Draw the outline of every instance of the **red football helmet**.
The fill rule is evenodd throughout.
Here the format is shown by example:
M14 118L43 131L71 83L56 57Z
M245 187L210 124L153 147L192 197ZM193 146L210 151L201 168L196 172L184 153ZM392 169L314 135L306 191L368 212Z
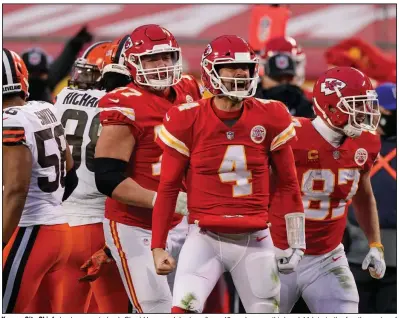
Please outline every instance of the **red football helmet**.
M167 29L155 24L150 24L137 27L126 41L124 47L125 63L129 70L133 79L137 84L151 87L157 90L162 90L167 87L175 85L181 80L182 74L182 59L181 50L174 36ZM156 54L170 52L172 55L173 65L153 68L143 68L142 59L143 56ZM149 76L156 75L156 78L149 78Z
M125 43L129 36L130 35L126 35L122 37L115 40L109 45L104 58L102 66L102 75L109 72L117 73L131 77L130 73L127 67L124 62L125 61L123 52Z
M261 54L261 58L265 60L276 54L281 52L290 54L294 60L296 64L296 81L299 86L303 85L305 78L306 55L294 38L290 37L278 37L272 38L267 41L265 45L265 50Z
M202 56L201 63L201 77L204 87L214 95L224 95L239 98L244 98L251 97L255 95L259 75L258 74L259 60L255 53L246 41L240 37L233 35L224 35L213 40L206 48ZM250 72L249 78L221 77L218 72L222 65L228 64L248 64ZM234 90L228 90L222 81L234 82ZM244 90L239 88L242 82L245 86Z
M73 66L71 74L71 78L68 83L69 86L76 86L81 89L89 89L95 87L101 78L101 73L103 66L106 53L112 41L101 41L96 43L95 43L88 48L86 50L81 57L76 60Z
M23 92L25 100L29 95L29 85L28 78L29 74L25 64L21 57L13 51L3 48L3 95Z
M313 93L314 109L316 114L324 119L333 127L342 131L349 137L359 137L362 131L374 131L377 129L380 117L379 105L376 93L369 78L359 70L349 67L335 67L325 72L317 81L314 86Z

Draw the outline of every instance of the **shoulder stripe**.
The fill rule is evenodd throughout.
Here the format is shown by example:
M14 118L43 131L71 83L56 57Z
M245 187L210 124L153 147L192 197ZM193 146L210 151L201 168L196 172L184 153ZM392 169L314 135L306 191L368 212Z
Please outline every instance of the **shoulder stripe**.
M274 138L271 144L270 149L272 151L276 149L280 146L284 144L290 140L291 138L295 137L296 133L293 123L292 122L289 126L278 135Z
M116 107L110 107L100 108L100 111L103 112L117 112L123 115L129 119L133 121L135 121L135 113L134 109L125 107L120 107L114 106Z
M24 131L24 127L11 127L3 126L3 132L8 131Z
M174 149L184 155L188 157L190 156L190 152L188 148L183 142L179 140L175 137L166 129L164 125L163 124L158 135L159 138L168 146Z

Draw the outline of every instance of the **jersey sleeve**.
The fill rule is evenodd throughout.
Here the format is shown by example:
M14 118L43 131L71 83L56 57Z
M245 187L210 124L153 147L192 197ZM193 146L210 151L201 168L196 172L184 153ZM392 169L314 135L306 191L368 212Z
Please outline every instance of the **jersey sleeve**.
M270 122L270 124L266 140L270 145L270 151L275 151L280 149L291 143L291 142L296 140L296 134L294 124L291 116L289 112L287 107L282 103L277 101L272 101L272 106L268 110L268 115Z
M129 87L122 87L108 93L101 98L98 105L100 112L100 121L103 126L110 125L127 125L131 126L133 135L138 138L143 132L142 128L139 125L136 120L135 105L139 106L144 102L142 94L138 91Z
M189 75L184 75L183 74L182 79L184 82L185 89L193 99L193 101L196 101L201 99L202 97L202 91L197 81L193 76Z
M367 133L370 138L367 139L369 139L367 143L368 147L366 148L368 151L368 157L365 164L364 165L363 169L366 171L370 171L374 164L378 159L381 148L381 141L379 135L370 133Z
M25 128L25 122L22 114L18 110L12 109L7 109L3 111L3 146L15 146L22 145L26 146L30 148L29 143L27 136L27 132Z
M192 146L192 127L194 120L195 112L194 114L193 108L199 107L199 103L193 102L195 103L190 103L172 107L164 117L163 124L158 135L157 142L164 151L170 151L179 153L187 157L190 157L190 150Z

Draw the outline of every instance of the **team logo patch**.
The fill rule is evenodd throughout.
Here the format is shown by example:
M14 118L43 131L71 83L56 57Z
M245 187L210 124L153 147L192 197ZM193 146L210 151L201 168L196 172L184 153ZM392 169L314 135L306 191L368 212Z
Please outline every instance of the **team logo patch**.
M281 56L277 56L275 62L276 60L276 64L277 68L282 69L284 69L288 68L289 64L289 62L288 57L284 55L279 55Z
M266 130L263 126L259 125L257 125L252 128L250 136L253 142L259 144L264 141L264 140L266 136Z
M368 154L367 150L363 148L360 148L356 150L354 157L354 159L357 165L361 166L365 164L368 158Z
M29 62L32 66L37 65L41 62L41 57L40 53L36 52L31 52L28 57Z
M228 140L233 140L234 138L234 132L230 131L228 131L227 133L226 131L226 136Z
M186 96L186 102L189 103L193 102L194 101L192 97L193 96L187 95Z
M132 46L133 48L133 44L132 41L130 37L128 37L124 44L124 50L127 50L131 48Z
M326 78L324 82L321 85L321 92L325 94L326 95L330 95L334 93L335 93L335 88L337 88L339 90L341 90L346 87L346 83L345 83L340 80L332 78Z
M202 56L202 60L212 53L213 49L212 51L212 48L210 44L208 44L205 51L204 52Z

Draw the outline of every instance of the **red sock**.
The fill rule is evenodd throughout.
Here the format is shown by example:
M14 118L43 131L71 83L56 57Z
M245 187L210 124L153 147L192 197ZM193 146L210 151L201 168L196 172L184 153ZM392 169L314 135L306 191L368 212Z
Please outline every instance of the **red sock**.
M171 313L176 313L180 314L185 313L195 313L195 312L183 309L179 307L174 306L173 308L172 306Z

